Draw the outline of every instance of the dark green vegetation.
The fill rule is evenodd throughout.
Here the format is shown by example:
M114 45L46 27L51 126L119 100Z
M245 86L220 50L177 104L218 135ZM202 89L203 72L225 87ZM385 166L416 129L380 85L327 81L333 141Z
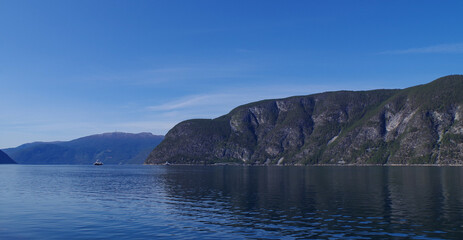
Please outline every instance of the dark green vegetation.
M391 164L463 164L463 75L453 75L438 79L430 83L400 90L346 91L332 92L251 103L235 108L228 114L215 119L200 119L184 121L170 130L161 144L155 148L144 163L151 164L159 164L164 162L194 164L201 163L236 162L250 164Z
M7 155L7 154L0 150L0 164L16 164L16 162Z
M151 151L162 141L163 136L158 136L147 133L132 134L115 132L116 133L108 133L89 136L65 142L38 142L25 144L15 148L3 149L20 164L91 164L98 159L105 164L142 164Z

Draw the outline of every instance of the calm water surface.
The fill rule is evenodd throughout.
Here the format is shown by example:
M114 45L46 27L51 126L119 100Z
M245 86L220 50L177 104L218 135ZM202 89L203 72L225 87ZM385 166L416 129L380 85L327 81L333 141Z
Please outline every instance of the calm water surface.
M279 239L313 238L372 239L383 238L406 239L463 239L463 168L459 167L252 167L230 166L60 166L0 165L0 239L138 239L142 238L175 239L229 239L256 238Z

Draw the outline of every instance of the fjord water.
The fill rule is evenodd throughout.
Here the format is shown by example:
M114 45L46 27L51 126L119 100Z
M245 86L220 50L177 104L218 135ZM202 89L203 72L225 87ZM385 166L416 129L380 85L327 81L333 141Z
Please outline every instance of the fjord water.
M433 238L454 239L463 238L463 167L256 167L234 166L74 166L1 165L0 170L0 239L113 239L159 238L164 239L194 238L207 239L266 238L270 239L315 238L413 238L420 239Z

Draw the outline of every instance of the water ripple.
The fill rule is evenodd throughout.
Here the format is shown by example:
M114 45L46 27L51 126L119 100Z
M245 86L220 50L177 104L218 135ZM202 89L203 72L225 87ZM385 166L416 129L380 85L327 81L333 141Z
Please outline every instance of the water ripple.
M390 238L401 239L462 239L463 213L463 168L391 167L360 167L356 168L322 167L244 167L222 166L209 167L163 166L105 166L96 168L92 166L9 166L0 166L0 239L99 239L103 238L132 239L158 238L165 239L234 239L238 238L261 239L305 239L309 238L360 239Z

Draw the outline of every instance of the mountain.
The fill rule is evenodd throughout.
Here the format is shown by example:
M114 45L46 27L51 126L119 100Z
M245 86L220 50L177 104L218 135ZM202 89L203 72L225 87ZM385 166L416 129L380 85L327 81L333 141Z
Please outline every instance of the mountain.
M463 164L463 75L451 75L436 80L431 83L399 90L345 91L331 92L256 102L237 107L227 114L215 119L197 119L181 122L169 131L162 143L155 148L146 160L145 164L160 164L166 162L188 164L228 162L234 162L250 164L400 164Z
M0 150L0 164L16 164L16 162L7 155L7 154Z
M71 141L55 142L37 142L25 144L15 148L4 149L4 151L21 164L91 164L98 159L105 164L142 164L153 148L162 141L163 136L152 135L151 133L145 133L133 134L127 133L116 132L112 133L108 133L93 135L76 139Z

